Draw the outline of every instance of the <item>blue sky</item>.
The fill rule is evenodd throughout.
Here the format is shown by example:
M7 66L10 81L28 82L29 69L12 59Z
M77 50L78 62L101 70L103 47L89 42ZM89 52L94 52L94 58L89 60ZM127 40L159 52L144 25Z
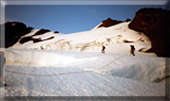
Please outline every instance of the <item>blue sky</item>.
M127 5L78 5L7 5L5 9L5 19L11 21L17 21L24 22L27 26L31 26L38 29L45 28L45 29L49 29L52 31L58 31L62 33L70 33L79 32L91 29L97 25L102 21L108 18L109 17L116 20L127 20L125 19L130 18L132 19L135 15L136 11L141 8L152 8L150 7L158 8L162 7L163 8L165 6L159 6L153 5L155 6L149 5L131 5L133 6Z

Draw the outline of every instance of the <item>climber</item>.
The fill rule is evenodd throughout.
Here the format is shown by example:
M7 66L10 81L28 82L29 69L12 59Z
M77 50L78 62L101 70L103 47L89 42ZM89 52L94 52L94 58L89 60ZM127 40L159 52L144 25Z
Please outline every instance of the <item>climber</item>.
M135 49L134 45L130 45L131 49L130 50L130 55L131 53L134 57L135 55Z
M104 53L105 53L105 47L106 46L102 45L102 48L101 52Z

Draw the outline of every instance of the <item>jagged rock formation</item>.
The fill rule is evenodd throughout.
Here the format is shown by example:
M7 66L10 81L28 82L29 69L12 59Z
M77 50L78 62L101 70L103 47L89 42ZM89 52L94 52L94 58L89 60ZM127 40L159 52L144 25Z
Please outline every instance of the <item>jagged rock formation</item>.
M103 27L108 27L121 23L123 21L113 20L111 18L107 18L109 19L104 20L101 25L98 26L98 28Z
M26 34L31 32L32 28L31 27L27 27L24 23L18 22L8 22L6 23L5 24L5 47L7 48L15 44L21 37L21 36L26 35Z
M50 30L46 29L42 29L40 30L33 35L34 36L41 35L45 33L50 32Z
M3 25L5 25L5 47L8 48L14 45L19 41L21 44L25 43L29 41L33 41L35 43L47 40L53 39L55 37L50 37L46 39L34 38L34 36L37 36L42 35L48 32L50 32L50 30L46 29L42 29L38 30L35 34L34 32L34 35L23 37L25 35L29 35L27 34L31 33L32 29L33 30L35 29L32 27L27 27L24 23L20 22L7 22ZM57 30L55 33L59 33Z
M156 8L143 8L145 9L140 9L136 14L135 18L133 20L129 25L129 29L130 28L136 31L145 33L150 39L152 44L152 48L146 52L154 52L159 56L170 56L170 11L165 10Z
M49 40L54 38L55 37L50 37L46 39L43 40L39 38L33 38L33 36L30 36L26 37L20 38L22 39L18 42L22 44L23 44L29 41L33 41L33 43L41 42L44 41Z

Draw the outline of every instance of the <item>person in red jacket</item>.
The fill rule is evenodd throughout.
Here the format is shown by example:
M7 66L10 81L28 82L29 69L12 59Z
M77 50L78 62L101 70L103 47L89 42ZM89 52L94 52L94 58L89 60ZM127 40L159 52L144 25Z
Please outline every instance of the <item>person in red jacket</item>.
M105 53L105 46L103 44L102 49L102 53Z

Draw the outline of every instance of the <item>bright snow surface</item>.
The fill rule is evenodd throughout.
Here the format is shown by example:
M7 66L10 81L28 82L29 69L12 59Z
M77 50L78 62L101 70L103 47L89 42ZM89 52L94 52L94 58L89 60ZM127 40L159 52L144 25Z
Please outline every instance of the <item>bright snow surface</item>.
M69 34L65 34L49 32L42 35L34 36L34 38L46 39L54 35L53 39L35 43L31 41L27 42L23 44L17 43L13 46L5 51L6 62L5 69L5 80L8 86L3 90L1 87L0 91L1 91L0 95L11 96L70 96L165 96L165 84L164 80L165 76L166 58L163 58L155 56L154 53L145 53L145 51L151 48L151 43L149 38L142 33L137 32L128 28L128 24L131 22L124 22L119 24L105 28L106 27L97 28L87 31L77 33ZM130 56L130 45L134 45L135 51L136 56ZM25 36L30 36L36 33L38 30L34 29L31 33ZM105 53L101 54L102 46L105 46Z
M112 54L92 53L84 52L86 53L78 52L48 51L28 50L22 49L24 50L14 49L8 49L6 52L7 62L5 72L6 70L6 82L8 86L4 92L6 96L40 96L38 95L47 96L165 96L165 82L163 81L157 83L154 81L160 80L165 77L165 58L160 58L153 56L129 56L125 54Z

